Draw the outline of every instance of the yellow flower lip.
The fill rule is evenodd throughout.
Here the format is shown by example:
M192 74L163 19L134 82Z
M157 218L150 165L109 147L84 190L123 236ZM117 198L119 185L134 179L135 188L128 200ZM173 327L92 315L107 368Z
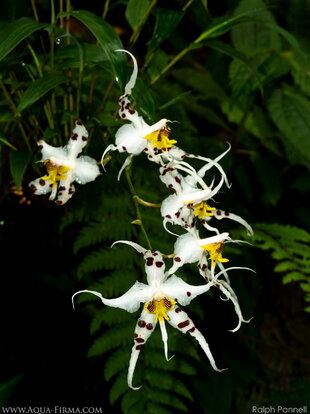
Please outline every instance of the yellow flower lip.
M145 304L144 308L145 308L147 312L151 314L155 314L155 322L156 324L159 319L160 323L164 321L164 319L169 320L169 318L166 313L167 312L173 309L173 308L176 303L173 299L165 297L159 300L157 299L154 299Z
M213 215L212 211L216 209L213 207L208 206L206 201L202 201L201 203L194 205L193 204L194 211L194 215L199 217L202 219L203 219L207 216L213 216Z
M158 148L162 150L163 152L167 152L169 148L171 148L173 144L177 143L177 141L175 140L171 140L167 137L169 137L170 129L169 127L165 125L164 127L158 130L152 132L144 137L146 140L151 141L154 148Z

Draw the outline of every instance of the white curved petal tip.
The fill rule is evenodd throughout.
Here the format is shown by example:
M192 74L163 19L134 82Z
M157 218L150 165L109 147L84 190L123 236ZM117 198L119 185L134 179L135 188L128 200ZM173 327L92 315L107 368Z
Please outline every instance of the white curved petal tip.
M237 325L237 327L231 330L228 330L228 332L232 332L233 333L239 330L239 329L241 325L241 323ZM249 323L253 318L252 316L250 319L246 320L242 319L242 322L245 323Z
M111 246L111 248L114 247L115 244L121 243L126 244L132 247L137 251L140 253L145 254L147 251L148 250L144 248L138 244L137 243L125 240L121 240L114 242Z
M225 368L221 369L217 369L218 372L222 372L228 370L228 368Z
M90 293L95 295L101 297L101 296L102 295L97 292L86 290L80 290L82 291L75 292L72 296L72 305L74 310L75 310L74 301L75 296L82 293Z
M143 386L135 387L130 384L128 384L129 388L131 388L133 390L138 390Z

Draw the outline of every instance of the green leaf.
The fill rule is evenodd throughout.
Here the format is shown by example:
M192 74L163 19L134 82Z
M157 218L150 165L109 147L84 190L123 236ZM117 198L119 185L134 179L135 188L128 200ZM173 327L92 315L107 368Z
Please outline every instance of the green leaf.
M66 16L69 14L80 21L92 32L104 50L109 60L112 67L114 76L117 77L120 84L122 90L126 82L127 68L127 62L125 54L126 53L116 52L116 50L124 48L119 37L110 25L106 23L103 19L88 11L83 10L68 13L66 12L58 14L58 17Z
M31 83L25 92L17 108L16 112L19 113L31 105L51 90L55 88L59 85L65 82L66 80L65 76L61 73L55 72L57 73L47 74Z
M268 103L268 107L271 118L282 133L284 144L287 144L286 140L290 145L289 150L292 149L298 154L301 160L304 160L304 163L309 164L310 160L310 102L307 98L288 88L275 89Z
M134 30L138 27L149 6L149 0L129 0L126 10L125 15L127 20L129 24L132 28Z
M0 142L1 142L6 145L13 149L13 150L17 150L17 148L10 143L7 139L0 135Z
M235 10L235 14L239 15L242 13L249 13L252 19L252 22L234 27L231 34L234 47L239 50L247 54L249 54L258 49L273 49L279 51L281 48L281 40L278 35L265 26L264 23L270 23L274 24L276 23L273 16L265 4L262 0L242 0L240 2Z
M0 60L1 60L18 45L18 44L29 36L34 32L47 26L47 23L38 23L31 19L23 17L7 25L1 29L0 34Z
M203 33L195 40L194 44L198 44L204 40L220 36L224 34L233 28L233 27L242 23L249 22L253 21L253 18L248 15L252 13L252 10L243 13L237 16L232 17L227 19L226 17L215 18Z
M169 37L178 25L182 19L185 13L181 11L162 8L158 8L157 10L155 28L151 39L148 44L148 54L154 51L163 41Z
M19 189L26 169L32 155L28 152L20 151L10 151L10 168L13 179L16 185L17 189Z
M10 396L14 389L21 380L23 376L23 374L22 373L11 379L12 380L0 382L0 406L2 407L6 406L9 400Z

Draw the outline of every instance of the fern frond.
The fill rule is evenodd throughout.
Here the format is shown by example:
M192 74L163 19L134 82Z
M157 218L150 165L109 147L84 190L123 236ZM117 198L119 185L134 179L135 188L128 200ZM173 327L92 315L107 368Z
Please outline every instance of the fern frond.
M305 293L305 300L310 300L310 248L309 244L310 240L310 234L304 230L293 226L277 224L267 224L261 223L256 225L255 233L253 237L258 247L264 250L272 250L271 257L278 262L274 269L275 272L280 272L285 273L282 281L285 284L295 281L301 282L300 287Z
M107 381L109 380L115 375L120 372L124 370L128 367L131 349L129 346L128 349L122 348L120 348L113 352L112 354L107 361L105 365L104 372L104 376Z
M131 342L134 328L131 324L127 322L127 323L120 324L108 329L104 334L97 338L91 347L88 352L88 357L97 356L103 354L108 351L115 348L119 347L121 345L126 345L129 347Z
M127 268L133 265L135 259L133 255L128 254L127 255L125 251L120 254L113 254L110 248L101 248L92 252L83 258L77 270L77 277L80 279L85 275L90 273L99 271L105 269L109 270L114 269Z
M130 222L129 217L123 214L118 214L120 215L106 216L100 221L94 221L83 227L75 241L73 246L73 250L76 255L80 249L94 245L95 245L104 241L109 240L113 237L113 241L121 239L130 240L134 231L133 225Z
M127 392L128 392L127 377L125 373L126 372L122 372L116 379L110 389L109 398L110 396L110 402L112 406L121 396Z
M173 390L173 392L178 394L192 401L193 401L193 398L186 386L179 380L169 373L167 372L162 373L162 370L158 370L150 368L147 372L146 377L151 387L156 387L162 390L168 391Z

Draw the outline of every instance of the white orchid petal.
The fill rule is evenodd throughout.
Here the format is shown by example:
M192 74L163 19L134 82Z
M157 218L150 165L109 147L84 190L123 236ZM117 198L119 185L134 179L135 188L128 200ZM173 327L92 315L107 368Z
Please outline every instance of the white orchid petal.
M75 191L75 188L73 184L72 170L70 170L67 174L65 180L61 180L59 183L58 190L58 194L57 198L56 203L62 205L66 203L73 195Z
M73 134L70 138L68 143L67 148L69 159L73 159L77 157L77 156L87 144L88 134L88 133L85 127L82 123L81 121L76 121L75 126L73 130Z
M109 151L113 151L117 150L117 147L115 145L111 144L110 145L109 144L103 153L101 159L101 164L104 169L105 169L105 167L103 163L103 161L106 155Z
M149 126L144 122L142 117L138 117L138 125L134 124L126 124L120 127L117 131L115 135L115 143L119 152L127 152L131 154L138 155L143 151L146 145L146 140L144 139L145 129Z
M175 275L172 275L162 284L161 289L165 296L172 298L182 305L186 306L194 299L198 296L208 291L213 285L213 281L206 284L197 286L191 285L185 282L180 278Z
M117 181L119 181L122 173L127 166L132 162L133 155L131 153L126 159L121 168L119 171L117 178Z
M52 190L52 189L49 184L50 182L50 180L45 180L41 177L34 180L29 183L29 187L34 191L34 194L39 195L43 195L51 192Z
M131 357L130 357L128 373L127 379L129 387L136 390L142 387L133 387L132 382L135 369L139 354L142 347L146 342L154 330L156 325L155 324L155 314L149 314L144 308L136 325L134 339L134 345L132 349Z
M94 181L99 174L100 176L100 171L96 161L92 158L87 156L80 156L77 160L76 167L73 172L73 176L75 181L76 181L80 184L85 184L89 182Z
M166 231L170 234L174 236L178 236L178 234L174 233L167 228L167 223L171 220L167 218L164 218L163 222L163 226Z
M169 269L168 274L172 274L181 266L186 263L193 263L198 262L201 256L204 252L203 248L200 247L198 243L198 239L196 240L190 232L179 237L176 241L174 247L174 254L175 252L174 262L173 266Z
M230 219L235 221L239 223L245 227L248 235L252 237L254 233L252 227L241 217L235 214L221 210L216 210L213 215L216 219L220 220L225 219Z
M207 171L214 166L213 165L212 163L208 163L198 171L198 174L203 178L206 172ZM227 141L228 146L229 146L227 150L226 150L221 154L213 160L214 162L218 163L231 149L231 144L228 142Z
M67 154L66 147L55 147L51 146L44 141L45 140L41 140L37 143L41 151L42 157L41 161L43 161L47 160L51 157L54 157L58 159L63 159L67 158Z
M213 369L220 372L224 369L218 369L208 344L203 336L199 330L195 326L193 322L184 311L179 308L174 308L174 310L167 312L169 319L168 323L183 333L188 333L196 339L207 356Z
M110 246L113 247L114 247L114 245L119 243L126 244L132 247L137 251L140 253L145 254L147 251L148 250L144 248L138 244L137 243L125 240L119 240L115 242Z
M151 287L145 284L138 282L136 282L128 291L121 296L117 298L111 299L107 299L102 296L99 292L86 290L81 291L77 292L72 296L72 301L76 295L82 293L89 293L93 294L97 296L101 299L102 303L108 306L123 309L131 313L136 312L139 308L141 303L145 303L150 299L152 295L152 291Z
M137 62L135 58L129 51L122 49L118 49L114 51L117 52L123 52L128 54L131 58L133 62L133 71L129 81L128 82L125 87L125 94L126 94L130 95L133 88L136 82L138 71L138 67Z
M164 320L159 322L161 331L162 339L162 340L164 344L164 351L165 357L167 361L171 360L173 357L172 355L169 359L168 354L168 336L165 324L165 322Z
M208 244L219 243L224 241L229 237L229 233L227 232L223 232L223 233L213 236L207 238L201 239L198 240L199 246L207 245Z

